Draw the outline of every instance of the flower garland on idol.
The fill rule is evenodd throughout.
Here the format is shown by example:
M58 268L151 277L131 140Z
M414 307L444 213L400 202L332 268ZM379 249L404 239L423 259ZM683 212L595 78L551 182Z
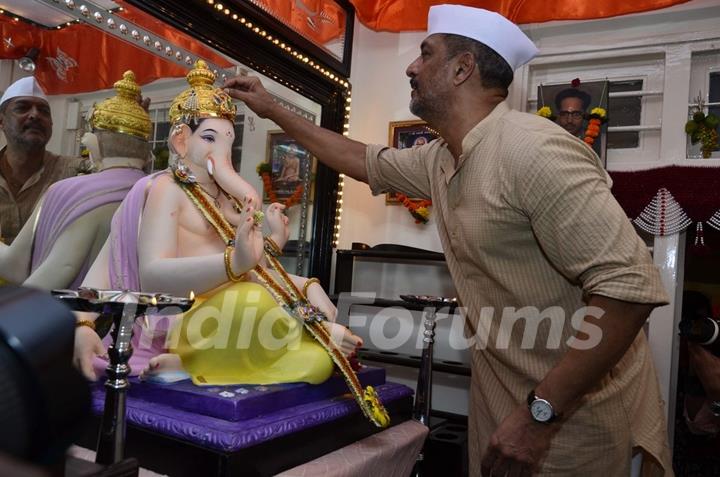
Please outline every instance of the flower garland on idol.
M273 189L271 174L272 176L272 167L270 163L266 162L263 162L257 165L256 171L263 181L263 188L269 199L270 203L278 202L277 192ZM287 209L299 203L302 197L304 188L303 184L298 184L293 194L285 199L283 203Z

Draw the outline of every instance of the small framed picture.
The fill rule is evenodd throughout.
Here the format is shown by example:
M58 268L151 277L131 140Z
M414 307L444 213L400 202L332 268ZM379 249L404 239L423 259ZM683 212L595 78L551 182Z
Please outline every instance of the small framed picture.
M437 133L429 127L425 121L419 120L410 120L406 121L397 121L389 123L389 146L400 149L422 146L439 137ZM400 205L395 193L386 193L386 204Z
M314 159L305 148L283 131L268 131L266 166L269 170L271 191L265 190L264 197L264 202L281 201L299 193L303 188L311 185L314 166ZM308 191L308 197L312 197L311 191Z
M591 123L593 112L600 108L608 115L608 94L609 82L603 81L580 82L576 80L571 83L551 85L538 85L538 110L544 108L549 109L550 113L548 117L571 134L589 144L600 158L603 168L607 163L606 155L607 143L607 125L605 117L594 133Z

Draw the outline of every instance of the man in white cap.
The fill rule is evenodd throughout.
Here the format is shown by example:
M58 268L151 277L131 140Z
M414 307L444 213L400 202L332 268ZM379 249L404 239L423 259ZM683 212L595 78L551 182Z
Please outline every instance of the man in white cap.
M430 7L427 36L422 43L420 56L406 68L412 86L410 109L440 133L441 138L420 147L398 150L379 145L366 145L315 126L273 103L258 79L241 76L225 82L230 94L243 101L260 116L270 118L330 167L369 184L374 194L393 190L414 197L431 198L447 263L467 315L466 329L476 340L471 352L469 459L471 475L630 476L633 455L649 475L672 474L663 408L646 338L640 331L651 310L668 299L646 247L611 194L606 174L592 150L555 124L536 115L512 111L505 102L514 70L532 59L538 50L518 27L500 15L485 10L455 5Z
M52 117L47 98L34 77L25 77L12 84L5 92L0 100L0 126L5 136L8 145L0 151L0 235L5 243L10 244L29 217L38 200L49 185L61 179L76 175L83 159L59 156L44 150L52 135Z

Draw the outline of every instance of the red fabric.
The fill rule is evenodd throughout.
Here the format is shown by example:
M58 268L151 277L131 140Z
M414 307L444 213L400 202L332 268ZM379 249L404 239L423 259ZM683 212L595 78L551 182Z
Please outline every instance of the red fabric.
M613 182L612 192L629 217L633 219L650 203L660 188L665 187L672 195L693 222L706 221L720 208L720 168L712 167L698 167L670 166L662 168L631 172L610 172Z
M463 1L441 0L350 0L356 9L358 18L365 26L376 31L390 31L394 32L426 30L428 9L433 5L448 3L478 7L497 12L518 24L544 22L554 20L582 20L603 18L658 9L686 2L687 0L635 0L631 2L620 0L590 1L582 0L556 0L552 1L542 0L467 0Z

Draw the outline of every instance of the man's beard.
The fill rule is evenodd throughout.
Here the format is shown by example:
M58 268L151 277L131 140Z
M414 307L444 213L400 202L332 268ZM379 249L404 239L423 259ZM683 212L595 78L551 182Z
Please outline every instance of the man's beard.
M25 128L20 134L14 135L12 142L19 148L23 150L34 151L34 150L43 149L49 141L49 137L47 137L43 129L39 128L32 128L43 133L41 134L35 133L37 134L25 135L29 128Z
M448 105L448 100L447 95L434 93L424 97L421 97L417 91L415 97L411 99L409 106L410 112L429 123L437 123L437 120L446 116Z

